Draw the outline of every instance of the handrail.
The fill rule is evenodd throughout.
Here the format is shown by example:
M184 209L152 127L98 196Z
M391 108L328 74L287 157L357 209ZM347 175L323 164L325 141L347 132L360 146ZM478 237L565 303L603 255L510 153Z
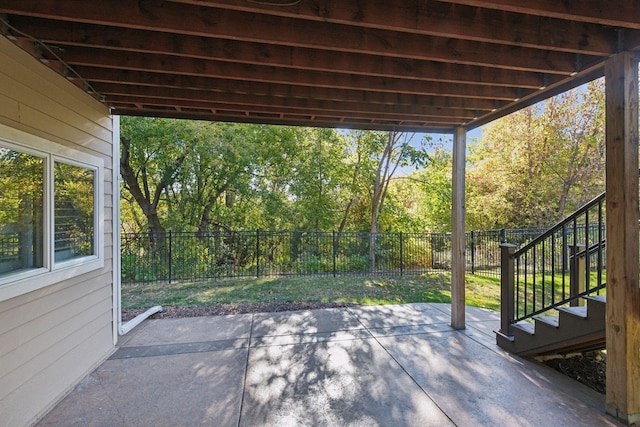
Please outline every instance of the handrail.
M586 254L590 255L597 252L599 248L603 248L606 247L606 239L603 239L602 241L595 243L589 247L584 249L577 253L572 255L572 256L576 256L578 257L583 256Z
M528 319L564 305L580 305L585 303L580 297L594 293L599 294L605 287L605 252L606 248L604 200L606 193L602 193L519 249L509 243L501 245L502 254L501 261L501 332L510 336L510 325Z
M599 203L605 200L606 193L603 192L565 218L534 239L514 253L513 256L516 257L530 248L536 245L540 241L548 237L552 234L571 222L586 211L595 206Z

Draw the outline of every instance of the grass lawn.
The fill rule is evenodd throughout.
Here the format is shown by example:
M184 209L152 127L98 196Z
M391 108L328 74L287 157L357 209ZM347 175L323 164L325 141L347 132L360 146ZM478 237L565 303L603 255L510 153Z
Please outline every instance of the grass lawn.
M155 305L178 306L186 306L237 303L284 302L329 302L352 303L365 305L394 304L421 302L450 302L450 274L436 275L377 276L301 277L239 278L191 282L190 281L122 284L122 305L124 309L150 307ZM468 275L466 281L466 296L467 304L499 311L500 279Z

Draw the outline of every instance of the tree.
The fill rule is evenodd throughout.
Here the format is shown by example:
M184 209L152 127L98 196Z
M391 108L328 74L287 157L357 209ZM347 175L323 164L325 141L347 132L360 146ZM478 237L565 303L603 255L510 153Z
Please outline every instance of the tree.
M385 220L388 225L397 223L394 218L404 218L401 222L408 223L405 205L396 198L388 198L391 180L400 168L425 164L426 156L420 144L412 143L408 134L361 131L346 133L337 130L276 126L215 123L193 121L122 117L121 171L123 180L123 225L133 229L195 231L202 236L210 230L223 229L337 230L379 230L383 211L389 200L393 202Z
M369 249L369 254L372 271L375 267L375 251L376 235L380 228L379 220L384 208L386 199L391 181L399 167L413 167L424 166L429 159L423 145L431 138L426 137L417 144L417 148L412 145L414 134L394 131L384 132L363 131L357 134L358 142L358 147L364 147L368 156L369 167L373 166L373 172L370 176L369 194L370 198L370 229L371 235Z
M575 210L604 189L604 131L605 118L604 81L600 79L587 85L584 93L574 90L550 99L545 106L545 113L541 116L546 132L544 136L547 140L552 161L545 163L548 168L544 173L559 183L561 190L558 204L557 219L563 218L568 210Z
M378 152L377 165L371 193L371 233L377 233L379 229L379 219L384 207L385 200L388 193L389 185L395 174L400 166L408 166L414 167L425 166L429 157L424 150L420 148L416 148L411 145L412 140L415 135L404 132L390 131L383 135L379 135L374 141L380 143L384 141L382 145L382 150ZM424 140L419 143L423 146L425 141ZM373 156L377 155L374 151Z
M169 217L174 229L196 229L199 237L212 229L230 228L229 220L224 211L233 207L233 199L238 194L245 194L252 176L253 163L252 158L252 141L246 138L247 126L222 123L194 122L199 138L178 175L175 186L169 188L170 196Z
M430 161L423 169L416 171L410 175L405 180L410 188L415 189L409 199L414 200L413 215L421 219L423 228L433 232L451 232L452 186L452 153L440 146L430 153Z
M252 153L252 159L251 180L241 202L243 206L245 216L242 220L245 228L280 229L287 229L297 222L297 215L293 214L293 202L290 192L298 151L298 146L304 139L303 128L283 126L274 126L261 125L250 127L246 137L251 141Z
M175 183L181 168L186 159L198 140L198 132L189 124L192 122L163 119L123 117L121 121L121 145L120 168L124 189L135 201L142 211L147 221L148 230L153 233L163 233L165 230L158 211L162 195Z
M291 197L294 202L293 209L296 215L298 227L304 229L311 229L318 231L335 229L336 223L336 214L341 204L341 188L345 183L344 158L346 154L344 136L332 129L307 129L304 133L304 138L300 138L295 156L292 160L293 166L290 189Z
M594 81L586 86L566 93L498 120L486 128L479 143L471 147L469 177L467 211L468 226L482 229L506 227L548 226L564 217L569 210L573 210L603 190L604 164L604 110L602 81Z

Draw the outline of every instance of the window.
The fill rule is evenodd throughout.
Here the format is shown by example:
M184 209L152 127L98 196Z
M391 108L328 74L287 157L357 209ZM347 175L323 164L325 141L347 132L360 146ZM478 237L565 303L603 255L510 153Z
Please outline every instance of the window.
M43 267L43 192L44 158L36 156L0 146L0 276L23 270Z
M103 162L100 158L47 141L0 125L0 300L36 289L103 266L102 243L102 188Z
M89 169L59 162L54 162L54 232L55 262L63 261L89 255L94 255L94 204L95 172Z

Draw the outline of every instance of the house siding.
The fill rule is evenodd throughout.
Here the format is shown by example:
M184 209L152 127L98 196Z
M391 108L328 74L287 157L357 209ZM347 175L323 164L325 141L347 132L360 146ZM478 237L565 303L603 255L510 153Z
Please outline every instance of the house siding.
M16 426L32 424L55 404L84 376L110 355L114 348L114 335L112 244L113 207L117 205L112 201L112 158L113 120L105 106L16 46L4 37L0 37L0 123L18 130L103 159L104 163L103 203L104 233L103 243L104 267L0 302L0 426Z

